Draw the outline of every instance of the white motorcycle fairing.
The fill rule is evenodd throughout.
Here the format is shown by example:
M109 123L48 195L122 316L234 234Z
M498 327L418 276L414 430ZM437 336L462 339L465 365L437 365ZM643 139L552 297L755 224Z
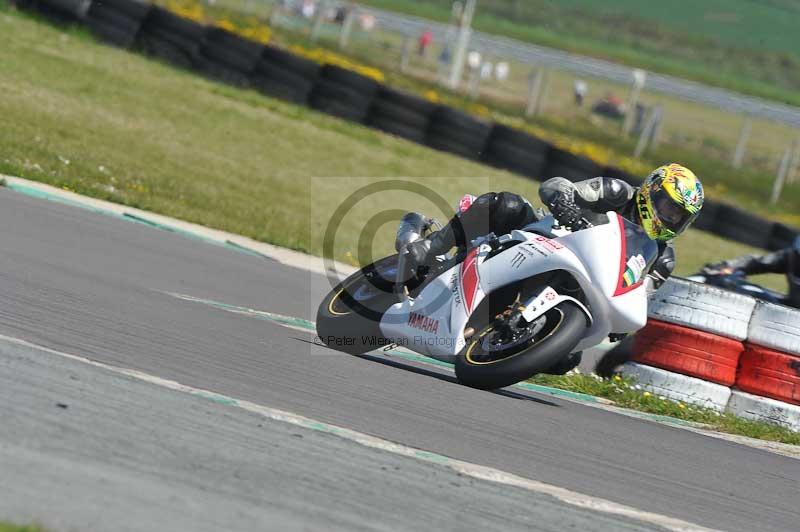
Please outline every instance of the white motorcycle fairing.
M500 243L520 242L486 260L493 247L484 243L469 252L464 261L436 277L414 298L408 298L391 306L384 314L380 324L381 332L394 343L435 359L452 362L466 344L464 330L472 314L487 294L512 283L557 270L566 271L574 277L584 294L585 305L547 286L524 302L523 318L532 321L554 306L569 298L587 314L587 330L576 351L599 344L611 333L630 333L644 326L647 319L647 295L643 280L654 256L652 249L640 253L637 245L626 249L628 237L641 239L641 229L613 212L608 212L609 223L571 233L566 230L554 231L552 217L499 238Z

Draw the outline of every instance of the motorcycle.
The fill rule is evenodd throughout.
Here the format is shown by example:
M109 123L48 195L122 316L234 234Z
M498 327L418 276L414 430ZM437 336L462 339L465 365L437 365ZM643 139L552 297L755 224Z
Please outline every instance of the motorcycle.
M634 332L647 322L647 274L658 255L658 247L639 226L610 211L599 224L575 232L560 226L551 215L541 218L538 222L499 237L492 234L478 239L452 257L440 257L424 275L407 273L404 252L379 260L342 281L321 302L317 317L317 336L329 347L352 354L361 354L380 347L401 346L428 357L454 364L457 378L462 384L481 389L496 389L520 382L557 364L573 352L598 345L608 337Z
M716 270L712 268L704 268L699 272L686 278L693 281L707 284L718 287L769 302L779 304L785 304L786 295L780 293L751 282L747 280L745 273L739 270Z

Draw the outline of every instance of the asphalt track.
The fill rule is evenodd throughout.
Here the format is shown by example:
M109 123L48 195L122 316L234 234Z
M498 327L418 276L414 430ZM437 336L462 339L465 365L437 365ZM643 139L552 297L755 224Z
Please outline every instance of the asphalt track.
M313 345L306 333L168 295L175 293L310 319L326 284L321 277L265 259L72 207L0 189L0 334L244 399L438 453L708 527L729 530L796 530L800 517L800 461L753 448L535 393L495 394L460 387L446 371L376 357L358 358L335 354ZM306 492L310 513L316 491L310 488ZM615 526L597 520L596 529L614 530ZM331 453L364 451L332 446ZM499 529L506 514L496 513ZM561 529L542 523L543 530Z

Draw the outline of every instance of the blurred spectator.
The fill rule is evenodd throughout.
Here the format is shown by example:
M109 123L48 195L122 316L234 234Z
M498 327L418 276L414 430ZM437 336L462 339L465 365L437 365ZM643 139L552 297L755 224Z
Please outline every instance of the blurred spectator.
M584 80L580 79L576 79L573 84L574 92L575 103L579 108L583 105L586 95L588 91L588 84Z
M449 45L448 43L445 43L438 57L439 74L439 78L442 83L447 79L447 75L451 61L452 60Z
M504 61L498 62L495 68L495 77L498 81L502 82L508 79L510 68L508 63Z
M302 16L308 19L312 19L316 11L316 6L314 0L303 0L303 1L300 7L300 12Z
M359 18L359 25L362 30L368 32L372 31L374 29L376 22L374 15L367 13L363 13Z
M419 36L418 47L418 52L421 57L427 56L426 55L427 50L432 43L433 39L433 34L430 30L426 30Z
M336 8L335 14L333 20L337 24L343 24L347 17L351 9L351 6L340 6Z
M620 119L625 116L626 108L625 101L612 93L608 93L603 99L594 104L592 108L592 113L614 119Z

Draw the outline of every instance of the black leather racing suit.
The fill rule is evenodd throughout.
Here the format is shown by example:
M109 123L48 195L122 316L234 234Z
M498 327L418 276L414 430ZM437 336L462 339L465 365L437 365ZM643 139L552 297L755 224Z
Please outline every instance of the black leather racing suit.
M454 246L463 247L476 238L492 232L501 235L523 227L538 220L536 212L528 201L516 194L508 192L489 192L478 197L468 209L458 214L446 224L444 228L431 235L428 239L412 243L408 247L412 263L424 264L432 257L446 253ZM544 182L539 189L539 197L559 222L573 229L579 229L601 219L598 215L613 211L634 222L639 221L635 202L636 188L621 180L603 177L598 177L574 183L564 178L554 177ZM675 255L671 245L659 241L659 257L648 274L657 288L669 277L674 269ZM545 373L563 374L577 366L581 362L582 352L575 352L564 358Z
M751 275L767 273L773 273L786 274L789 287L789 293L781 303L800 309L800 249L790 247L761 256L749 255L705 266L713 270L720 270L724 268L730 268L734 270L741 271L746 275Z
M408 247L412 263L425 264L432 257L446 253L454 246L464 247L475 238L491 233L502 235L538 220L537 214L529 202L519 195L508 192L489 192L478 197L467 210L458 214L446 224L444 228L434 233L426 240L413 243ZM544 182L539 189L540 199L550 210L556 219L565 226L576 229L598 220L598 215L612 210L634 222L638 221L638 215L634 199L637 189L624 181L615 178L597 177L574 183L564 178L554 177ZM671 245L659 241L659 256L649 274L657 287L669 277L674 269L675 255Z

